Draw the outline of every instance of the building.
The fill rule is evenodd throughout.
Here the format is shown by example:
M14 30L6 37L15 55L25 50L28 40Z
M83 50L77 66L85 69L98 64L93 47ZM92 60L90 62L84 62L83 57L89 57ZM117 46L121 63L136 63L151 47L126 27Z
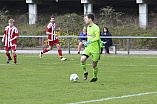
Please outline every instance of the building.
M148 24L148 6L147 2L146 2L143 0L135 0L137 1L133 0L4 0L6 1L2 0L0 2L1 5L5 6L6 3L11 6L13 5L12 2L16 2L17 6L20 6L22 7L21 8L28 8L29 14L29 24L35 24L35 23L37 20L37 12L38 8L37 10L38 5L43 5L41 4L49 5L56 3L64 2L65 4L65 2L74 3L75 1L75 6L77 6L81 8L82 10L83 8L84 14L88 13L92 13L94 12L93 7L93 6L98 5L102 5L106 3L110 4L116 3L114 4L119 3L126 5L127 8L127 3L135 2L135 4L139 5L139 24L141 28L146 29L146 28ZM20 3L23 3L24 6L22 6L21 5Z

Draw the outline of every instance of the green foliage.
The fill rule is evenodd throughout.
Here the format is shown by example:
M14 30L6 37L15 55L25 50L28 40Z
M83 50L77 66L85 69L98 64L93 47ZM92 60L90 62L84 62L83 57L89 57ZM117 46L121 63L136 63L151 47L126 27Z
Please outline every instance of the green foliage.
M10 18L9 11L7 10L2 9L1 11L0 9L0 34L3 34L4 33L4 29L5 27L3 26L6 26L8 22L9 16Z
M138 39L139 43L140 44L136 46L139 48L145 47L152 48L153 47L154 49L157 45L157 39ZM144 32L142 36L144 36L149 37L150 35L150 33L152 37L156 37L157 36L156 32L157 32L156 30L148 30Z
M9 13L8 15L9 11L7 10L2 10L4 9L0 10L0 24L2 24L8 21Z
M38 43L38 39L36 38L28 38L28 39L21 37L23 38L18 38L17 44L21 47L21 49L25 47L36 47L38 45L37 41Z
M113 7L108 6L105 8L101 8L100 10L100 14L99 15L101 16L98 22L99 25L106 24L116 24L117 25L122 22L120 18L124 13L120 12L115 12L115 8L114 10Z
M38 15L38 20L36 24L34 25L29 25L28 22L28 13L18 15L14 16L9 15L9 11L7 11L1 10L0 13L1 17L0 26L0 34L3 35L5 25L6 26L7 26L7 22L10 17L11 19L11 17L15 19L15 25L18 29L19 33L19 35L32 36L47 36L46 33L46 29L47 25L49 22L49 17L53 15L54 16L56 17L56 27L62 28L60 32L59 30L59 36L79 36L80 33L85 24L84 25L84 20L83 16L81 16L75 13L60 14L56 13L50 14L42 14L42 13ZM113 36L152 36L156 37L157 35L156 22L155 13L152 13L151 18L155 18L149 20L152 24L145 30L139 28L138 20L138 16L125 14L121 12L116 12L116 10L112 7L108 6L105 8L101 8L99 12L96 16L95 23L96 23L100 26L101 32L103 32L103 27L108 27L110 32ZM134 39L130 41L130 45L132 49L141 48L146 48L155 49L157 45L156 39ZM23 38L18 38L18 46L23 47L34 46L38 46L42 44L36 39L32 40L34 39L28 38L29 39ZM123 47L125 49L127 48L126 43L127 45L127 40L125 39L113 39L113 44L118 44L122 45L117 47L119 48ZM68 47L67 42L68 44L68 39L66 38L59 38L62 47ZM71 41L71 47L77 47L79 40L78 38L72 38ZM30 42L26 44L25 42Z
M71 13L73 14L66 14L62 16L58 16L56 19L56 26L61 28L61 32L60 30L62 36L75 35L77 35L78 36L82 30L84 25L83 23L84 23L83 17L80 16L75 13Z

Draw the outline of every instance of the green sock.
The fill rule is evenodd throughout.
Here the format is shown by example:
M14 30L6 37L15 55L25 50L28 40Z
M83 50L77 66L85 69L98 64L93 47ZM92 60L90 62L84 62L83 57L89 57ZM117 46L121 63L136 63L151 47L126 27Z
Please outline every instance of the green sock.
M93 78L97 78L98 71L98 67L94 67L96 68L93 68Z
M81 66L85 74L86 73L87 73L86 65L86 61L85 63L81 63Z

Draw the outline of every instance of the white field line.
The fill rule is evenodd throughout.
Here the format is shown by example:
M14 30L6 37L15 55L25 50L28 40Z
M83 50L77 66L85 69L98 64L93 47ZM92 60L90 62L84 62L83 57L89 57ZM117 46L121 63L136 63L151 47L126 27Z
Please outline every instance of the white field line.
M128 66L129 67L134 66L132 67L141 66L141 65L115 65L115 67L118 66L123 67L127 67ZM148 67L153 66L151 67L157 66L157 65L143 65L144 66ZM108 64L106 64L98 64L98 66L104 66ZM88 65L93 65L91 64L85 64ZM78 65L82 65L80 64L75 64Z
M8 64L0 64L1 65L10 65Z
M0 66L7 65L16 65L13 63L9 63L11 64L0 64ZM16 64L20 64L22 63L18 63Z
M145 93L142 93L130 95L126 95L117 97L112 97L106 98L95 100L84 101L80 102L72 103L67 103L70 104L80 104L94 102L98 102L102 101L115 99L122 98L132 97L137 96L145 95L157 93L157 92L149 92Z

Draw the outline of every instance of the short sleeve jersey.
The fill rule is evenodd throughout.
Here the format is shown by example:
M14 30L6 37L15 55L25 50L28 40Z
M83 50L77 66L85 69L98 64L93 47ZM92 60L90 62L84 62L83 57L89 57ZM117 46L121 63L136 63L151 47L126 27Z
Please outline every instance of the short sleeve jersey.
M54 24L50 23L49 23L47 27L47 30L45 31L55 34L56 29L55 22ZM58 38L53 35L48 35L48 41L53 41L57 39Z
M18 31L16 27L14 25L11 29L9 26L7 26L4 31L5 37L6 35L5 40L5 46L12 47L10 46L17 45L17 39L14 40L10 42L9 40L14 38L15 36L19 36L18 33Z
M95 24L91 26L88 26L87 29L87 38L88 42L90 40L94 41L93 42L89 44L87 48L92 52L90 53L100 53L100 31L99 27Z

